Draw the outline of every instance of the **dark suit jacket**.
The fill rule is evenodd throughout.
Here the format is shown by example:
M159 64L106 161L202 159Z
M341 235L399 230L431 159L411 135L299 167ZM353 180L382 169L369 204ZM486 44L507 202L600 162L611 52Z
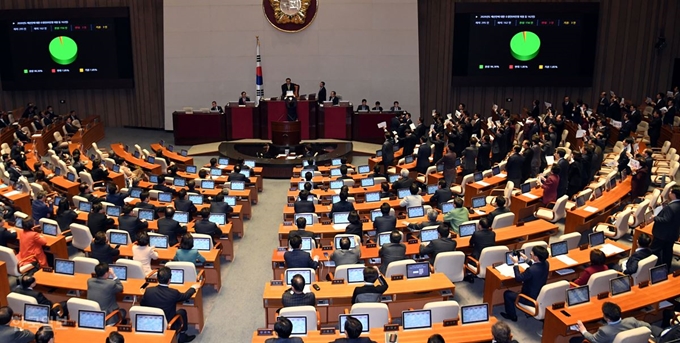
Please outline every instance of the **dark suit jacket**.
M223 108L220 106L215 106L217 107L212 107L211 106L210 111L216 111L220 113L223 113Z
M157 221L158 231L159 234L167 235L169 237L168 242L169 246L173 246L178 243L177 237L183 235L188 230L180 226L179 222L176 221L170 218L162 218Z
M315 269L318 267L319 263L313 260L308 252L297 249L293 249L295 250L284 252L284 259L286 268L310 268Z
M337 97L331 97L327 100L332 102L332 105L339 105L339 98Z
M522 168L524 160L523 156L519 154L513 153L508 159L506 166L507 180L515 182L515 187L519 187L519 183L521 183L522 177Z
M38 304L43 305L47 305L51 307L54 303L48 299L40 292L32 289L27 289L22 287L18 287L13 290L13 291L17 293L32 297L33 298L37 300Z
M569 164L565 159L561 158L557 161L557 164L560 169L559 177L560 177L558 189L558 197L565 193L568 187L568 180Z
M399 189L410 189L410 187L413 183L413 179L409 178L400 178L392 184L392 189L396 191Z
M267 343L303 343L303 341L301 338L297 337L284 338L280 338L276 337L278 338L269 338L264 342Z
M238 103L240 105L245 105L246 103L246 101L251 101L249 97L246 97L245 101L242 97L240 97Z
M519 267L516 263L513 268L515 276L515 280L522 283L521 293L526 295L533 299L537 298L542 287L546 284L549 271L549 261L537 263L531 264L529 268L520 274Z
M446 187L441 189L437 189L430 199L431 203L437 207L439 207L441 204L451 200L452 196L452 192L451 192L450 188Z
M5 228L4 227L0 227L0 246L3 246L7 247L7 242L9 241L13 241L17 239L17 234L9 231Z
M658 215L654 217L654 223L652 231L653 237L654 239L658 239L666 241L677 241L679 236L678 227L678 223L680 223L680 200L670 201L670 203L662 209Z
M438 253L444 252L455 251L456 249L457 243L454 239L448 238L439 238L435 240L429 242L429 244L425 246L421 245L419 251L421 255L430 255L430 264L434 264L435 259Z
M119 193L115 193L117 194L107 194L105 200L107 202L113 203L114 205L122 207L125 205L124 200L126 196L126 195Z
M238 181L249 182L249 179L244 175L240 173L230 173L228 176L228 180L229 182L234 181Z
M382 148L382 157L383 165L392 165L394 161L394 157L393 144L391 140L387 140L383 143Z
M113 220L110 220L105 214L101 213L89 213L88 216L87 225L91 232L93 237L95 236L97 232L102 231L106 232L108 225L113 224Z
M477 160L477 171L483 171L491 168L491 164L490 158L491 150L491 143L482 143L478 149Z
M96 168L91 171L91 176L94 182L98 182L106 180L108 176L108 171L104 170L100 168Z
M183 302L191 298L195 292L194 288L189 288L185 293L180 293L178 290L161 285L147 288L140 302L140 306L147 306L162 309L168 321L170 321L176 314L176 307L178 302Z
M196 212L197 210L196 206L190 200L186 199L178 199L174 201L175 210L179 211L188 212L189 214L189 220L191 220Z
M424 175L426 173L429 166L430 166L430 162L429 158L432 153L430 145L426 142L421 144L418 150L416 166L416 170Z
M296 201L294 204L294 209L295 213L315 213L315 207L313 202L311 201ZM306 224L310 224L312 223L308 223Z
M401 243L389 243L382 246L379 251L379 255L381 259L381 263L380 270L384 275L390 262L406 259L405 252L406 254L406 246Z
M15 327L7 325L0 325L0 342L25 343L33 342L35 336L32 332L28 330L24 330L18 331Z
M370 109L371 108L367 105L360 105L357 107L357 111L369 111Z
M310 231L302 230L296 228L289 231L288 235L289 239L293 236L306 237L310 238L314 238L314 233Z
M479 148L470 146L466 148L465 149L463 153L463 170L466 172L471 172L475 170L476 170L476 160L478 153L478 149Z
M90 245L91 251L89 256L96 259L101 263L104 262L108 264L113 264L114 258L120 255L119 250L114 248L109 244L101 244L103 245L93 243Z
M330 217L332 218L333 217L333 213L340 212L349 212L354 210L354 204L348 201L340 201L338 202L333 204L330 213Z
M367 337L360 337L355 339L345 338L338 338L332 343L376 343L376 342Z
M291 82L289 87L286 83L285 83L281 85L281 98L284 98L288 90L295 92L295 89L297 85L299 90L299 86L296 84Z
M385 232L390 232L396 228L396 217L391 215L386 216L382 216L376 217L374 223L373 221L373 226L376 232L376 235Z
M507 207L503 207L501 208L497 208L487 215L487 219L490 225L491 224L492 224L495 217L498 215L506 213L511 212Z
M474 232L470 239L470 245L473 249L472 255L475 259L479 259L480 256L483 249L495 245L495 232L489 229L490 230L479 230Z
M623 274L631 275L637 272L638 268L639 261L640 261L648 257L652 254L651 250L648 248L641 248L637 251L633 252L629 258L626 262L626 268Z
M402 139L401 142L403 149L403 156L405 156L412 155L414 151L416 144L417 146L418 141L415 135L412 134Z
M233 208L228 204L224 202L211 202L210 207L210 212L213 213L233 213Z
M213 236L222 236L222 231L216 224L211 222L207 219L200 219L195 222L194 229L196 233L205 234Z
M135 241L137 240L137 234L142 231L148 228L148 223L142 221L136 217L131 215L121 215L118 219L119 225L119 229L127 231L129 233L132 240Z
M321 87L318 92L317 95L317 102L320 104L327 100L327 93L325 87Z
M452 151L448 151L447 154L443 155L441 159L436 162L436 164L443 163L444 165L444 172L445 178L448 174L449 175L453 176L455 183L455 177L457 173L456 165L455 165L457 157L456 153Z

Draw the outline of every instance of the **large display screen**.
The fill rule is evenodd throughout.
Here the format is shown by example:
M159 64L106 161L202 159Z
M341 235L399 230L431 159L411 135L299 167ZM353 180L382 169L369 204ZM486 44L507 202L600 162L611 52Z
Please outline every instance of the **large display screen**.
M0 75L3 90L88 88L133 88L133 68L129 8L72 8L67 9L14 10L0 11L0 39L5 43L5 49L0 56Z
M549 85L572 86L591 86L594 66L599 6L597 3L456 3L455 10L453 56L453 85L512 85L532 86Z

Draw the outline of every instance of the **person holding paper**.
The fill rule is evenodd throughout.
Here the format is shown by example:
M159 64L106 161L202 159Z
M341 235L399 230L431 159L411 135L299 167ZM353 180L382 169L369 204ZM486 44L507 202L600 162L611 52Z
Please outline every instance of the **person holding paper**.
M677 109L674 103L674 99L668 99L666 108L666 112L664 116L663 123L665 125L673 125L674 119L676 115Z
M517 256L512 255L511 258L514 262L513 269L515 276L515 281L522 283L521 294L528 296L529 298L536 299L538 296L542 287L546 284L549 272L549 263L547 259L549 255L547 248L542 246L534 246L531 251L529 259L520 251L520 256L527 261L529 268L520 273L519 265ZM501 316L506 319L516 322L517 320L515 300L519 295L516 291L506 290L503 295L504 299L505 312L501 312ZM530 303L521 298L519 303L531 305Z
M631 186L631 198L635 199L643 197L646 193L648 188L648 182L649 171L647 167L647 163L643 157L639 157L636 159L632 159L630 165L632 173Z
M609 106L609 101L606 95L606 91L605 93L604 91L600 93L600 97L598 102L597 111L598 114L606 114Z
M650 248L654 254L658 256L657 266L664 264L668 267L672 266L673 250L674 243L679 239L678 223L680 223L680 186L673 186L668 194L670 201L657 215L653 217L654 222L652 230L653 240Z
M524 162L524 156L520 155L521 147L516 144L513 148L513 153L508 159L506 167L507 179L508 181L512 181L517 188L522 182L522 166Z
M446 187L451 187L454 182L455 182L457 174L457 168L455 163L457 156L454 150L454 146L451 142L448 146L447 152L441 159L437 160L436 164L443 163L444 165L444 178L446 182Z
M415 147L418 142L418 140L412 132L411 128L407 127L405 131L405 136L401 140L400 142L403 149L402 157L403 156L408 156L413 154Z
M557 189L559 185L560 177L559 179L560 169L557 165L552 165L550 176L549 174L547 178L541 178L541 186L543 189L543 194L542 201L543 205L547 207L549 203L554 203L557 199Z
M290 78L286 78L285 83L281 85L281 99L284 99L287 95L288 92L292 92L294 97L297 97L299 93L299 85L292 83Z

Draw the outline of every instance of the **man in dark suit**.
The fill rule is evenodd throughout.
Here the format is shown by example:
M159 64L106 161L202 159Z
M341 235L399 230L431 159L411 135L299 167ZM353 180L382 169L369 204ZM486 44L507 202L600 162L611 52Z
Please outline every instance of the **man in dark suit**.
M573 122L574 105L570 100L569 96L565 96L564 98L564 102L562 104L563 112L562 114L565 119L572 120Z
M540 101L538 100L534 100L532 108L530 115L534 118L536 122L538 122L540 114Z
M114 223L113 219L107 217L104 212L103 207L101 203L96 203L92 205L92 212L88 214L87 225L93 237L99 232L105 232L109 229L113 227Z
M482 171L487 170L491 168L491 162L490 158L491 150L490 135L484 135L482 139L482 143L478 149L477 158L477 171Z
M400 125L401 127L401 115L394 115L390 120L390 132L400 131L399 130Z
M339 194L340 201L333 204L331 208L331 210L329 214L332 219L333 217L333 213L340 212L349 212L354 210L354 206L352 202L347 201L348 196L348 192L346 191L341 191Z
M642 260L653 254L649 247L652 240L650 236L646 233L642 233L637 239L638 247L635 251L631 253L630 257L625 261L625 265L620 264L616 264L615 269L627 275L631 275L637 272L639 263Z
M325 82L323 81L321 81L319 85L320 88L317 94L317 101L320 105L321 104L326 101L327 97L327 93L325 87Z
M394 101L393 105L390 109L390 111L394 112L397 111L402 111L402 108L400 106L398 101Z
M299 92L299 85L292 83L290 78L286 78L285 83L281 85L281 99L284 99L289 91L294 93L294 96L298 96Z
M318 268L319 264L318 259L320 258L315 255L313 260L309 253L300 249L302 241L300 236L295 235L289 238L289 244L292 249L291 251L286 251L284 254L284 259L286 268L310 268L314 269Z
M511 257L514 263L513 268L515 276L515 281L522 283L521 293L532 299L537 299L542 287L546 284L549 272L549 264L547 261L549 254L546 248L542 246L533 246L529 260L523 253L519 253L524 258L531 267L520 273L518 261L517 257L513 255ZM516 323L517 319L515 301L519 293L507 289L504 293L504 300L505 312L501 312L501 316ZM530 304L522 299L519 302Z
M430 201L433 207L440 208L441 204L451 200L452 196L452 193L450 188L446 186L446 181L441 179L440 179L438 183L438 188L432 196L431 195Z
M240 173L242 169L240 165L235 165L233 169L233 172L228 175L228 182L235 181L242 181L247 183L250 181L249 180L245 175Z
M604 115L607 111L609 104L609 100L606 96L606 91L605 93L604 91L600 93L600 96L598 102L597 110L597 114L601 114Z
M107 263L99 263L94 270L96 277L87 280L87 299L95 301L99 304L101 310L106 312L106 316L117 310L120 312L122 318L126 318L126 311L123 309L119 309L117 301L117 294L122 292L124 288L121 282ZM111 317L107 323L108 324L112 324L116 322L116 317ZM109 275L114 278L109 279Z
M130 215L133 209L132 205L126 204L122 209L122 215L118 219L119 224L118 229L123 230L128 232L132 240L135 241L137 236L139 232L145 231L148 227L148 223L144 220L140 220L137 216Z
M436 165L443 163L444 165L444 178L446 182L446 187L451 187L455 181L457 176L457 168L456 164L457 156L455 152L454 145L453 143L449 143L447 150L447 153L442 156L435 164Z
M357 107L357 111L369 111L370 109L371 108L367 105L367 101L366 99L362 99L361 103L362 104Z
M213 200L210 205L210 213L224 213L228 214L233 213L233 209L228 203L224 202L225 192L227 197L229 193L227 188L223 188L222 193L218 194ZM229 216L227 216L227 223L228 221Z
M401 178L396 181L392 184L392 190L396 191L400 189L410 189L410 187L413 183L413 179L409 178L409 170L405 168L402 168L400 172Z
M178 193L178 198L174 202L174 206L177 211L185 212L189 212L189 220L190 222L197 211L195 204L187 198L187 192L185 189L181 189Z
M418 143L418 139L413 134L411 129L407 128L405 131L405 136L401 141L401 145L403 149L403 152L402 156L408 156L413 154L416 144Z
M201 219L195 222L194 231L200 234L206 234L218 239L222 234L221 229L214 223L209 221L210 213L210 209L206 207L203 207L200 212Z
M470 140L470 145L464 149L463 154L463 175L467 175L474 172L477 168L476 161L478 153L478 149L477 144L478 140L473 137Z
M616 97L612 97L610 101L610 105L609 105L605 115L607 116L605 117L618 121L622 120L621 119L621 110L620 106L619 101Z
M314 292L304 292L306 281L303 276L299 274L295 274L291 280L290 288L283 292L282 299L281 299L283 307L306 306L316 306L316 301Z
M402 239L402 233L396 229L391 231L390 236L390 243L385 244L380 248L379 252L379 256L381 260L380 272L385 275L388 265L392 262L401 260L406 259L405 252L406 254L406 247L404 244L400 243Z
M332 343L377 343L368 337L359 337L362 333L363 329L363 324L356 318L349 316L346 321L344 327L346 338L338 338Z
M420 255L429 255L430 257L429 261L432 266L436 258L437 254L444 252L450 252L456 250L457 242L450 238L450 232L448 227L444 225L440 225L437 229L439 234L439 238L435 240L430 241L427 245L421 245L419 249Z
M361 254L361 249L360 241L355 242L354 248L351 248L351 243L350 239L354 238L342 237L340 240L340 246L336 248L330 257L330 260L334 262L336 266L351 264L356 264L360 260Z
M53 308L53 302L46 298L43 293L33 289L36 287L37 283L34 277L30 275L23 275L20 280L20 287L15 288L14 292L28 296L36 299L39 305L48 305L51 309L51 317L59 317L59 311ZM63 310L62 317L68 315L68 312L66 306L66 302L59 303L61 304Z
M144 293L140 302L140 306L147 306L162 309L168 321L172 320L178 313L183 320L174 323L171 329L175 330L179 329L180 331L178 342L191 342L196 336L186 334L189 324L186 310L182 309L176 310L177 304L185 301L191 298L202 285L199 283L193 284L186 292L182 293L175 289L168 287L172 274L170 268L166 267L161 267L158 271L157 275L158 281L158 286L147 288Z
M654 218L654 224L652 230L653 239L650 248L652 252L658 257L657 265L665 264L669 270L672 264L674 242L678 240L679 235L678 226L680 222L680 186L673 186L668 194L670 201Z
M154 211L154 217L157 218L157 214L156 207L152 204L150 203L149 192L145 191L143 191L140 195L140 201L134 206L141 209L150 209Z
M383 203L380 207L380 209L382 216L376 217L373 223L373 227L377 235L384 232L390 232L396 229L396 217L390 214L391 210L391 206L387 203Z
M507 180L514 183L515 187L519 187L521 183L522 179L522 168L524 161L524 157L520 153L521 149L519 145L515 145L513 148L513 154L509 157L507 162L506 167Z
M495 217L502 214L512 212L504 205L506 204L506 200L504 196L503 196L498 195L495 199L495 207L496 207L492 212L487 215L487 219L492 226L493 223L493 219L494 221Z
M251 101L249 97L248 97L246 92L244 91L241 92L241 96L239 99L238 104L241 105L246 105L246 101L247 102Z
M298 337L290 337L291 333L292 335L293 326L289 319L280 315L274 325L274 330L278 337L272 337L265 340L265 343L303 343L302 339Z
M478 225L478 229L473 234L470 239L470 246L472 247L473 251L471 255L474 259L478 260L480 256L483 249L495 245L495 232L491 230L491 223L485 217L479 221Z
M310 231L305 231L307 223L306 219L303 217L298 217L295 223L297 228L289 231L288 236L289 238L293 236L305 237L314 239L314 233Z
M382 295L389 287L382 274L380 274L379 269L375 266L370 267L364 267L363 273L364 285L354 288L351 304L362 303L368 303L372 302L375 303L379 302ZM375 281L379 281L379 285L375 287Z
M178 242L177 237L181 236L187 232L186 227L180 226L179 222L173 219L175 211L172 207L167 207L164 212L160 211L163 215L161 217L157 222L158 229L158 233L169 236L168 241L169 246L175 246Z
M663 120L663 124L673 125L674 121L674 119L678 110L678 109L673 100L669 99L667 102L667 111L664 116Z
M90 250L89 257L97 259L100 262L104 262L109 264L113 264L114 260L120 255L120 251L110 245L105 232L99 230L94 237L94 241L90 245Z
M557 165L560 168L559 183L557 191L557 198L559 198L567 193L568 185L568 178L569 162L565 159L566 153L565 149L559 148L556 153L558 158Z
M31 331L18 328L14 326L9 325L13 318L14 311L8 306L0 307L0 342L25 343L34 342L34 335Z
M339 105L339 101L340 101L338 97L337 96L335 91L331 91L331 94L328 100L328 101L332 102L332 105L335 106Z
M414 135L419 139L424 136L427 136L428 127L424 125L424 120L421 116L418 119L418 124L415 129L414 131Z
M302 190L299 194L299 200L294 202L294 213L315 213L315 207L313 201L309 200L309 192L306 190Z
M619 133L618 140L622 141L628 137L630 137L631 132L633 132L634 128L634 124L630 119L630 115L626 113L625 113L623 118L624 120L621 126Z
M120 192L116 184L112 182L107 182L107 193L105 201L113 204L117 206L123 207L125 204L124 199L129 195Z
M630 168L628 165L631 157L634 153L633 148L634 142L634 138L630 137L623 140L623 148L619 156L617 169L620 172L625 169L630 173Z
M94 183L97 183L105 181L108 177L109 171L102 167L101 161L99 158L95 158L92 162L90 175Z
M218 106L216 101L212 101L212 102L210 110L211 112L215 112L224 113L223 108L220 106Z
M374 111L378 111L382 112L383 110L379 101L376 101L375 104L375 106L370 110Z
M385 132L385 140L383 144L381 149L382 153L382 157L383 171L386 175L388 169L394 162L394 156L393 143L392 136L390 132Z

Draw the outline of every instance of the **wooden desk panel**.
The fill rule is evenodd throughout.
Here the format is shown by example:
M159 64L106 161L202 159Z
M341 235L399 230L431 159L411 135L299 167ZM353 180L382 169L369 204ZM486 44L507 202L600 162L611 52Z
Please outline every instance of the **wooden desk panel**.
M488 185L483 185L477 182L473 182L466 185L465 184L464 206L468 207L472 205L472 198L477 197L483 195L489 195L493 189L500 188L508 181L506 177L493 176L489 178L485 178L481 181Z
M125 151L124 146L120 143L115 144L111 144L111 148L117 156L122 158L131 165L135 165L140 167L145 170L153 174L161 175L161 166L157 164L152 164L140 158L135 158L133 154ZM131 147L130 150L134 149L134 147Z
M53 328L55 342L105 342L111 332L117 331L116 327L108 326L103 330L84 329L71 327L64 327L59 321L52 321L48 324ZM134 330L130 332L119 332L124 338L125 342L132 343L147 343L151 340L156 343L176 343L178 339L177 331L168 330L161 334L136 333ZM35 333L43 324L20 321L14 321L10 322L10 326L17 327Z
M173 119L174 137L175 144L180 145L188 145L208 143L226 140L226 115L218 113L204 113L200 112L186 113L181 111L177 111L172 114ZM199 130L195 129L198 127L202 128Z
M586 202L586 205L574 210L566 210L566 216L564 233L579 232L589 229L601 222L605 221L606 217L610 215L613 210L617 208L621 201L631 190L631 178L630 176L620 183L612 190L604 192L600 198ZM599 209L594 213L589 212L584 209L588 206Z
M531 190L530 194L538 198L533 198L523 194L513 195L510 206L511 212L515 213L515 218L514 222L516 225L519 220L533 215L533 214L542 204L543 190L540 186Z
M168 150L165 146L162 146L158 143L151 143L150 146L154 153L160 149L163 153L163 155L169 162L171 161L183 166L189 165L193 165L194 161L192 157L187 156L183 156L179 153L172 151Z

